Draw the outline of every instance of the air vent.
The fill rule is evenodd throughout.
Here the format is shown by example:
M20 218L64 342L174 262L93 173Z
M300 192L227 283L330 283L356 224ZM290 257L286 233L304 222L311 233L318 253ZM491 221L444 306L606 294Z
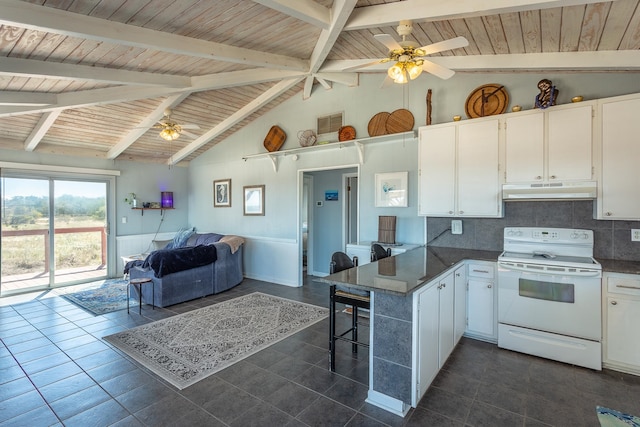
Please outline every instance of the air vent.
M343 124L343 113L338 113L334 114L320 117L317 118L317 134L320 135L333 133L338 132L340 128Z

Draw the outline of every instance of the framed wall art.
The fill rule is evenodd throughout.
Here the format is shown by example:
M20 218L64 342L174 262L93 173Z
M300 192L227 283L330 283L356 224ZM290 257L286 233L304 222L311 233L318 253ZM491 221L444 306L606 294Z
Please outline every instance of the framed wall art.
M408 177L408 172L397 172L393 173L383 173L375 174L375 207L408 207L408 193L407 189Z
M254 185L250 186L243 186L243 192L244 196L243 203L243 212L245 216L254 216L265 215L265 185Z
M225 179L223 180L217 180L213 182L213 191L214 207L231 207L231 179Z

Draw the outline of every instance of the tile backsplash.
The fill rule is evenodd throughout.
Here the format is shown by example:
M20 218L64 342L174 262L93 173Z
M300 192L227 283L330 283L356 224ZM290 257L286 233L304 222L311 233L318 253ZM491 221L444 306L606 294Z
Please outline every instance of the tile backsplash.
M427 240L429 245L438 246L503 251L503 227L544 227L589 229L594 231L594 254L595 258L640 261L640 242L631 242L631 229L640 229L640 221L614 221L593 219L594 201L524 201L505 203L504 218L461 218L463 223L463 235L452 235L448 230L451 226L451 218L427 218Z

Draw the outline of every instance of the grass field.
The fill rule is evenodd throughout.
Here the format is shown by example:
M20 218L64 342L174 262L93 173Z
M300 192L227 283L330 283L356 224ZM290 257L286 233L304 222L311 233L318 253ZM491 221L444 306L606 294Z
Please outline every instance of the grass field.
M25 273L35 273L47 271L45 267L45 239L49 235L36 235L34 236L6 236L2 238L1 252L2 262L2 275L7 276ZM101 248L101 234L97 232L83 232L79 233L55 234L55 263L56 269L62 269L86 266L98 266L102 265ZM86 218L61 218L56 221L56 228L104 227L104 222ZM24 230L48 230L46 222L15 227L3 228L3 230L19 231Z

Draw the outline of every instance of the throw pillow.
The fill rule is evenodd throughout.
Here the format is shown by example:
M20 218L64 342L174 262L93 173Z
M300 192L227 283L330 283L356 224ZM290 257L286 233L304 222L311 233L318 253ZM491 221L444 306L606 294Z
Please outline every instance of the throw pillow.
M164 249L170 249L179 248L183 247L191 235L195 232L195 228L193 227L191 228L186 228L180 229L176 234L171 242L166 245Z

